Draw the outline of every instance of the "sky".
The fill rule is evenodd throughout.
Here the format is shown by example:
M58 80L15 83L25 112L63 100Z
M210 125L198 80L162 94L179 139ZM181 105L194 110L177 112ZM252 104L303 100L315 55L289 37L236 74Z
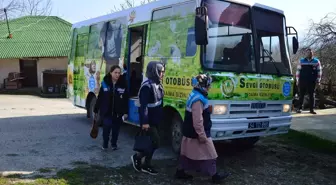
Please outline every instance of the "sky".
M285 14L288 26L293 26L298 30L300 39L300 35L304 35L309 24L309 20L319 21L322 18L329 12L336 12L336 0L324 0L314 1L310 0L310 2L306 0L253 0L255 2L267 5L276 8L283 10ZM66 20L71 23L74 23L91 18L92 18L110 13L114 6L121 6L119 5L125 1L123 0L52 0L53 4L53 10L52 15L56 15ZM136 4L139 4L140 0L134 0Z

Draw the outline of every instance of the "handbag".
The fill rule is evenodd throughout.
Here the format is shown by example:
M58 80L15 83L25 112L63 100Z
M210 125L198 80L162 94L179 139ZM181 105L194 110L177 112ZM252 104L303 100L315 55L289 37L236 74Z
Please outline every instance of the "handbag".
M90 136L94 139L96 139L98 135L99 131L99 121L95 118L93 121L92 127L90 132Z
M149 133L149 131L146 131L141 129L136 135L135 138L134 147L133 145L133 150L139 152L144 153L148 153L152 152L153 148L153 145L151 137Z

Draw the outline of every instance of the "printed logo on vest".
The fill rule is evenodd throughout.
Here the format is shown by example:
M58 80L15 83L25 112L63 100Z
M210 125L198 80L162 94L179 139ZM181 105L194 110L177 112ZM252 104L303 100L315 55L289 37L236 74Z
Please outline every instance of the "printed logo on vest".
M288 97L290 95L291 89L291 84L289 82L285 82L283 85L282 92L285 97Z

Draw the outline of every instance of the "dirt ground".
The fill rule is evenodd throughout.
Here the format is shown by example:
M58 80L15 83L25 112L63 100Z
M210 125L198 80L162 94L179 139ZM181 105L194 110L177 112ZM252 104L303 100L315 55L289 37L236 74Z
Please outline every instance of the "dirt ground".
M127 185L158 184L191 184L200 185L209 184L209 178L194 173L195 179L191 181L181 181L173 178L177 163L176 157L170 151L169 147L161 148L154 157L154 164L161 173L157 176L151 176L136 172L130 164L130 156L133 152L131 148L133 141L134 127L128 126L123 126L120 139L123 146L119 151L100 151L101 137L93 141L89 136L90 125L87 121L83 110L72 107L70 102L62 99L44 99L27 96L14 97L0 95L0 185L15 184L48 185L55 184L63 185L97 184L123 184ZM228 171L233 174L222 184L233 185L267 185L271 184L298 185L336 185L336 144L313 136L294 131L288 134L263 138L251 149L242 150L230 144L215 144L219 155L217 163L218 169Z

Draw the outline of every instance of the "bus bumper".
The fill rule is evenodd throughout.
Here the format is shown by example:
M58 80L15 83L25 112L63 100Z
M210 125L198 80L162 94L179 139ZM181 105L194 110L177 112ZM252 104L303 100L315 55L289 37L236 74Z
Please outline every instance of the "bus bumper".
M267 136L288 133L291 124L292 116L280 116L278 117L261 118L251 119L244 118L232 119L212 119L212 123L211 136L214 141L226 140L233 139L250 137L263 136ZM262 128L249 128L249 123L268 123L268 127Z

